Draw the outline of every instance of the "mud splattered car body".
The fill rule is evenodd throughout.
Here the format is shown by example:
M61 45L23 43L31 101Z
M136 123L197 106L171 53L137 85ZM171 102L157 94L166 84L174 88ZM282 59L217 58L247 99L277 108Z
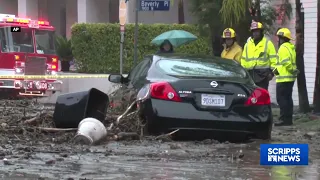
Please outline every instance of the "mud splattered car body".
M117 91L124 92L126 88L136 90L137 94L136 96L139 101L138 105L142 117L147 120L148 127L148 131L156 134L177 129L181 131L196 131L238 133L268 140L271 136L272 122L272 113L269 92L255 85L245 69L235 62L215 57L206 57L172 54L165 54L163 55L153 55L147 56L135 67L132 70L127 77L117 74L110 74L109 81L115 83L122 83L122 87Z

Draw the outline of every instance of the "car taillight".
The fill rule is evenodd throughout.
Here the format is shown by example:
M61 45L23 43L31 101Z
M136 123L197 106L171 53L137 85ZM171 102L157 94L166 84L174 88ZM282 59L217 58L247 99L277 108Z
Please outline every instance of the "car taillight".
M165 82L159 82L155 83L152 83L150 86L150 94L152 98L164 100L179 102L181 102L181 98L179 97L177 93L174 89L169 83Z
M256 88L250 96L245 103L245 105L267 105L271 104L270 96L268 91L266 89L260 88Z

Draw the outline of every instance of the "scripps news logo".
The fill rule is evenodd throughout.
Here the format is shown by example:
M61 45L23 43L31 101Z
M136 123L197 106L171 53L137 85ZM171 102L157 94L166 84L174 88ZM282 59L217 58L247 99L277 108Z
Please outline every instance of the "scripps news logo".
M260 147L260 164L263 165L308 165L308 144L261 144Z

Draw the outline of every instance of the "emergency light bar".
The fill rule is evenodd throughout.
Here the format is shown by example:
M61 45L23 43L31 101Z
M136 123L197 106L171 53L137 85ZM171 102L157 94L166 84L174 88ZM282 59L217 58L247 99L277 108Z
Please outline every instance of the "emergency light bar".
M0 22L11 23L29 24L32 22L33 24L36 23L39 25L49 26L50 25L48 21L32 21L31 19L25 18L17 18L13 15L4 14L0 14Z
M15 15L7 14L0 14L0 19L7 18L15 18L16 16Z

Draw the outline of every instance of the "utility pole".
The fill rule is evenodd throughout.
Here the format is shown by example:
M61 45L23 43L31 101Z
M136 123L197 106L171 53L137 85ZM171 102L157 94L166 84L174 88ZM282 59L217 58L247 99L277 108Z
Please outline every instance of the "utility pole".
M308 94L306 85L306 81L304 63L304 28L304 16L304 9L300 0L295 0L296 4L296 55L296 60L297 68L300 72L297 77L297 84L299 96L299 110L303 113L307 113L311 111L310 106L308 98Z
M139 7L140 3L139 5L140 0L134 0L136 1L135 10L135 25L134 40L134 65L136 65L138 56L137 52L138 38L138 22L139 18L138 20L139 16L138 11L139 11Z
M320 27L318 22L317 29L317 58L316 73L315 80L314 97L313 102L314 108L314 112L316 113L320 113ZM318 0L317 5L317 17L319 23L320 17L320 1Z

